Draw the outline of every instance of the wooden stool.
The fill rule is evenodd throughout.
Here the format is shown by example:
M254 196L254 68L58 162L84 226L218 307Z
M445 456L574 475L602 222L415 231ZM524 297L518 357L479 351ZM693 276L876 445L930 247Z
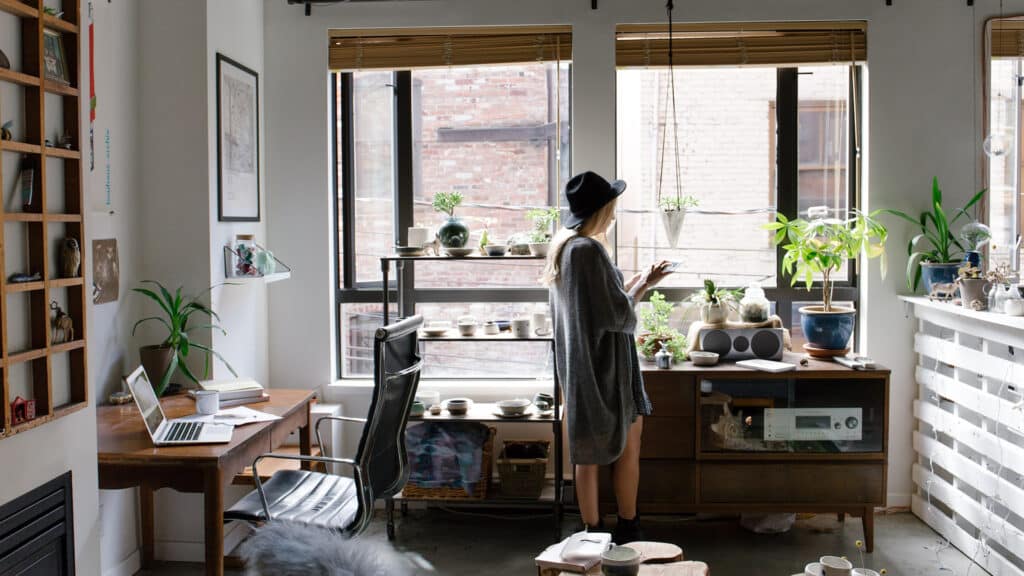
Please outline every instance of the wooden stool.
M708 567L704 562L683 561L683 552L680 547L668 543L643 541L629 543L624 545L636 550L640 553L642 561L639 574L643 576L708 576ZM540 576L575 576L579 573L549 570L539 570ZM601 567L598 565L587 572L585 576L601 576Z

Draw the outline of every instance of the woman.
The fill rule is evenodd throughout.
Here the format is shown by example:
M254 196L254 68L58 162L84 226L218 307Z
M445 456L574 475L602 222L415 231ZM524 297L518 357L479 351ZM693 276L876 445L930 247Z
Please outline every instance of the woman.
M606 232L614 222L616 199L626 189L625 181L609 182L593 172L586 172L572 178L565 187L571 215L563 218L564 227L552 241L542 281L549 287L549 302L554 326L556 370L564 392L570 456L576 470L576 492L585 530L604 530L598 511L598 467L613 464L613 480L618 512L613 540L619 544L642 539L636 507L639 472L639 458L643 416L651 414L651 406L644 388L633 334L636 324L634 306L647 290L665 278L668 262L659 262L626 282L611 260L604 244Z

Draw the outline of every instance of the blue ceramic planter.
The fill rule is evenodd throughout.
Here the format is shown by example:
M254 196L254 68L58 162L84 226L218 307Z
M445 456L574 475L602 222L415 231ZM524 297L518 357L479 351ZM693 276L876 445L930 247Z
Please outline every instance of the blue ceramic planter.
M801 327L808 342L815 347L830 350L842 350L847 348L854 329L856 315L856 311L848 308L833 307L833 312L822 312L823 306L808 306L800 308L801 318Z
M921 263L921 276L926 294L930 294L934 284L943 283L953 283L957 276L957 270L963 264L959 262L954 262L950 263Z

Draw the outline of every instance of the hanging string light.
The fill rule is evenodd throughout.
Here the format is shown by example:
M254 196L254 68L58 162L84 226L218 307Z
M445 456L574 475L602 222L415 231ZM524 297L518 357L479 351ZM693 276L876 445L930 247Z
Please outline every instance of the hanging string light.
M1010 141L1005 133L1004 126L1001 86L994 101L999 105L992 109L992 114L994 122L990 122L990 130L983 142L983 149L985 154L990 158L995 158L1003 156L1009 151L1010 145ZM1000 0L1000 14L996 24L997 31L1003 20L1003 0ZM997 32L993 37L1002 38ZM1014 82L1018 81L1014 76ZM991 128L993 123L995 127Z

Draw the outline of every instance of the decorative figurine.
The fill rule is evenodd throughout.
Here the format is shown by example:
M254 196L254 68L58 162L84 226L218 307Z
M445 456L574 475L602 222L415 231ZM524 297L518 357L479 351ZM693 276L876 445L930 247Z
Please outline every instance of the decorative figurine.
M64 11L59 11L54 8L50 7L43 7L44 13L55 18L62 18Z
M53 145L50 139L46 138L45 140L44 138L44 146L47 147L53 147Z
M0 126L0 139L7 141L13 140L13 134L11 130L14 122L13 120L9 120Z
M929 300L933 301L948 302L952 301L955 297L957 290L957 286L953 283L938 283L933 285L932 289L929 295Z
M11 69L11 64L9 59L4 52L0 49L0 68L5 69Z
M17 273L11 274L8 278L8 283L25 283L39 281L42 279L40 272L36 272L31 274L25 273Z
M72 136L70 131L65 131L63 135L58 138L58 146L67 150L71 150L73 146L72 140Z
M68 237L63 240L61 248L61 261L62 277L67 278L75 278L79 276L79 272L81 261L81 253L79 244L76 238Z
M32 420L36 418L36 404L34 399L26 400L19 396L15 400L11 402L11 409L12 423L16 425Z
M425 243L423 247L425 252L429 252L436 256L441 256L441 244L439 239L436 235L432 242Z
M58 344L72 341L74 338L74 327L72 318L66 314L56 301L51 301L50 305L50 309L55 311L55 315L52 322L51 344Z
M34 168L30 167L23 167L20 172L21 190L21 194L24 211L29 211L33 200L34 190Z

